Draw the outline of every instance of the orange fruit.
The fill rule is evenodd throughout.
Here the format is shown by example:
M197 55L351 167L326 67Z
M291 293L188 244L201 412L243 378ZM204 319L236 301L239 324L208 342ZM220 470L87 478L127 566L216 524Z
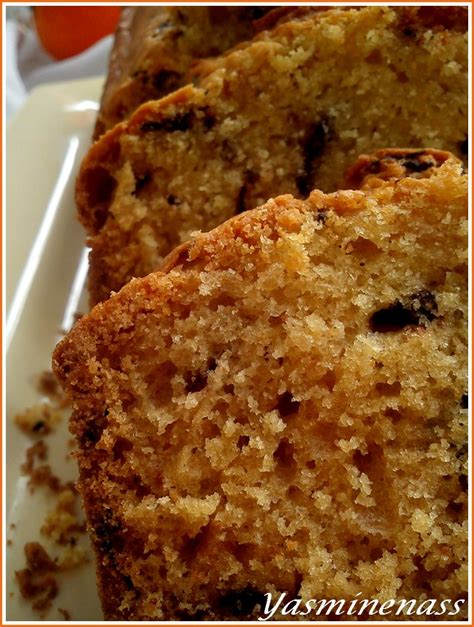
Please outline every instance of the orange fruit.
M120 15L120 6L34 6L34 14L37 33L42 45L47 52L56 59L61 60L79 54L100 39L114 31Z

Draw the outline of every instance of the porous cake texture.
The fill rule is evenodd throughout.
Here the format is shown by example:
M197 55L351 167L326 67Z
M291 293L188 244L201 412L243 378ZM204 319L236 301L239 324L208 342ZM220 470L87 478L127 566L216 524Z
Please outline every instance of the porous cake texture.
M272 7L189 7L130 6L123 9L117 30L109 63L109 69L94 132L96 140L105 131L129 116L139 105L148 100L158 99L190 81L192 76L192 63L202 58L220 54L241 41L252 38L255 34L254 22L270 11Z
M439 152L421 151L385 151L362 158L350 174L362 189L327 194L314 190L304 202L286 194L232 219L207 234L199 234L168 257L163 270L135 280L81 319L56 349L53 369L74 402L71 428L77 439L81 491L98 560L98 581L107 620L244 619L261 617L265 593L288 593L289 598L461 600L467 595L467 179L460 162ZM392 12L370 10L355 17L387 19ZM391 617L360 615L350 620L395 620Z
M332 192L341 187L346 169L360 154L388 146L442 148L461 156L467 151L467 10L457 7L371 7L356 9L336 9L302 14L296 19L283 21L233 52L200 64L204 76L197 87L189 85L160 100L142 105L129 121L117 126L92 146L82 165L77 186L78 214L90 237L91 255L90 290L92 304L104 299L133 277L142 276L156 269L167 254L197 230L208 231L230 217L285 192L305 198L313 188Z

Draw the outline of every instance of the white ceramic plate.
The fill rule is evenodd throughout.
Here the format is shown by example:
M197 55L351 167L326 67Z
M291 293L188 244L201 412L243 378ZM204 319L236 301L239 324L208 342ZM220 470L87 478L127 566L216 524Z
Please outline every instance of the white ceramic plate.
M6 546L6 620L35 621L40 618L31 608L31 604L22 599L15 582L14 571L25 567L23 547L26 542L39 540L48 547L38 531L47 513L54 507L54 497L41 487L32 496L27 486L27 478L20 473L20 466L32 441L13 424L13 415L41 401L36 384L37 375L51 367L51 353L63 330L71 326L75 312L88 310L83 288L87 269L87 252L84 247L84 231L75 218L74 183L81 159L90 143L102 82L99 78L41 86L33 92L24 107L7 127L6 146L6 298L7 323L5 337L6 363L6 410L4 434L6 446L6 480L5 491L6 535L10 546ZM103 620L95 585L95 568L92 562L64 574L60 579L60 592L45 619L49 621L64 621L57 608L67 609L74 621ZM45 437L50 449L50 463L56 475L68 480L76 477L76 464L69 456L67 420L63 420L54 434Z

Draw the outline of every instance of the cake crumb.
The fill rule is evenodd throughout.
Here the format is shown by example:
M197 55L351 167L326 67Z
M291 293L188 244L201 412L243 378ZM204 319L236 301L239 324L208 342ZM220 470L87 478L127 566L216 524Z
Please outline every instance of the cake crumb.
M87 550L78 545L78 534L85 533L86 525L80 519L81 504L73 481L64 481L54 473L48 461L49 448L42 437L26 449L25 459L21 466L21 472L28 477L28 486L33 494L38 487L45 487L56 495L56 502L53 510L48 513L40 529L41 534L57 547L62 547L52 558L40 542L29 542L25 544L26 567L15 572L15 578L23 598L30 600L32 609L43 618L50 608L59 591L60 583L58 573L78 567L88 561ZM63 417L63 408L70 404L67 395L63 394L52 372L46 370L38 377L37 384L38 392L48 397L50 401L37 404L16 415L13 421L21 430L31 436L44 436L52 432ZM70 613L66 610L59 609L65 620L71 620ZM67 445L72 449L73 442L70 438ZM10 529L15 529L16 525L12 522ZM6 545L13 544L10 538Z
M37 387L39 392L51 398L57 398L62 395L62 393L56 378L51 370L48 370L41 373L38 379L38 383Z
M30 475L34 469L36 460L44 461L47 456L47 446L43 440L39 440L36 442L26 450L26 458L25 462L21 466L21 470L23 474Z
M28 408L22 412L16 414L14 418L15 424L25 433L29 435L45 435L53 431L62 418L62 414L48 403L39 403Z
M26 450L26 460L21 466L22 473L29 476L28 484L31 492L34 492L36 487L44 485L50 488L53 492L58 493L66 488L75 491L74 482L69 482L63 483L59 477L54 474L49 464L45 463L38 464L38 462L43 462L47 460L48 452L48 448L44 440L39 440Z
M25 544L24 549L28 565L33 571L40 573L48 572L56 570L56 565L41 544L37 542L32 542Z
M71 535L75 533L84 533L85 529L85 523L81 522L76 513L76 508L77 494L73 486L67 485L59 492L55 508L47 516L40 530L42 534L51 538L58 544L63 546L71 543Z
M58 568L62 571L71 570L84 564L89 562L86 550L82 547L77 546L74 544L66 547L61 553L58 559Z
M45 395L57 409L63 409L70 406L70 400L67 394L63 392L54 374L51 370L43 371L38 378L37 385L37 389L39 393Z
M27 564L26 568L15 572L15 576L23 598L33 600L32 609L42 612L48 610L51 606L53 599L57 596L59 588L53 573L57 570L57 566L41 544L36 541L25 544L24 550Z

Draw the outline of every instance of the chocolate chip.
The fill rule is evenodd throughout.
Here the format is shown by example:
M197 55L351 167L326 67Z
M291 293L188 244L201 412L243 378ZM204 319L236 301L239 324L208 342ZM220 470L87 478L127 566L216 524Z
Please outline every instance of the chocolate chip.
M203 123L204 127L207 131L212 129L216 123L216 119L214 115L212 115L207 109L204 116L203 121Z
M433 163L426 161L422 162L411 160L405 160L403 164L410 172L414 172L419 173L425 171L433 166Z
M468 400L469 402L468 394L463 394L461 398L461 400L460 404L462 409L468 409Z
M184 131L189 130L194 119L194 112L191 111L178 114L171 118L166 118L162 120L150 121L144 122L141 126L141 131L146 133L162 131L169 132Z
M131 195L138 196L140 192L151 180L151 176L150 174L146 174L137 178L136 179L135 187Z
M181 77L179 73L169 70L162 70L153 76L153 85L158 92L168 93L176 88L179 84Z
M275 8L273 7L257 7L253 6L248 8L248 13L251 20L258 20L271 10Z
M245 211L246 209L245 197L247 188L245 184L240 187L240 188L237 196L235 213L236 215L241 213Z
M234 616L242 617L246 616L250 617L258 604L263 609L266 600L264 594L252 588L248 587L244 589L231 591L224 595L219 600L219 606L225 611Z
M167 196L167 201L169 205L177 205L181 204L181 201L175 196L171 194Z
M246 197L250 187L252 185L259 179L258 174L250 170L246 170L244 173L244 182L239 189L236 200L236 204L235 215L239 214L252 207L247 207L247 199Z
M325 224L327 220L327 211L320 209L317 211L316 218L316 222L321 224Z
M403 28L402 31L403 35L404 35L409 38L414 38L416 35L416 30L412 27L406 26L408 27Z
M419 150L421 151L403 153L399 154L394 153L389 156L399 162L407 169L409 175L413 173L421 173L433 167L437 167L439 164L432 155L426 155L426 150ZM425 157L425 160L421 161L418 157Z
M369 321L369 325L372 331L382 333L399 331L408 326L425 325L437 318L437 304L434 295L427 290L423 290L403 299L395 301L392 305L374 312Z
M426 154L426 150L415 150L417 151L410 150L404 153L402 150L395 149L395 151L391 152L390 157L397 160L413 159L422 156Z
M315 161L323 154L329 135L329 127L326 120L321 120L309 128L302 143L303 163L303 169L304 173L296 178L296 185L299 192L303 197L307 197L314 187L316 165Z

